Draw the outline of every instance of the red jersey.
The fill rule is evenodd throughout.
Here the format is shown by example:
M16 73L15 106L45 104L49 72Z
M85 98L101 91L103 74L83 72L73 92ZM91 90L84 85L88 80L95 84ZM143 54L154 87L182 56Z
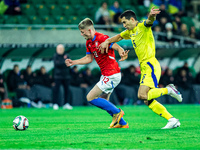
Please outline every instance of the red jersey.
M93 54L94 57L96 61L100 68L102 75L107 76L109 76L120 72L120 69L118 63L116 61L115 56L114 49L111 48L113 44L112 42L109 46L109 48L108 53L101 54L101 50L100 52L98 48L99 46L99 45L107 39L110 37L101 33L96 32L94 38L92 40L90 39L86 41L86 46L87 50L86 54Z

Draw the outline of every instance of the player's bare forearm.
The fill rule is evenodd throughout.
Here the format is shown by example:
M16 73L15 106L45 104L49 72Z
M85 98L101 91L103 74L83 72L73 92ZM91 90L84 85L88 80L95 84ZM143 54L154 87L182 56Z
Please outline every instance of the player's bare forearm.
M153 24L153 23L156 19L156 17L151 16L150 15L146 21L147 24Z
M92 62L93 58L91 54L90 55L86 55L86 56L80 59L76 60L75 61L76 64L78 65L82 65L87 64Z
M65 60L66 65L69 67L69 66L78 65L82 65L90 63L93 61L93 57L92 54L88 54L90 55L86 55L86 56L81 58L81 59L74 60L68 59Z
M112 47L114 50L118 51L119 55L121 55L124 51L124 49L116 43L114 43Z
M148 19L146 21L147 24L153 24L153 23L156 19L156 14L157 16L160 12L160 10L158 9L153 9L156 7L152 7L152 8L148 16Z
M120 46L118 44L114 43L112 47L114 50L118 51L119 54L121 58L119 61L123 61L127 59L128 58L128 54L130 50L123 51L125 50Z
M101 53L104 53L105 48L106 49L106 53L108 53L108 48L110 43L118 42L119 41L123 39L120 35L119 33L118 35L117 35L113 37L109 38L105 41L99 45L99 51L100 49Z
M109 43L108 44L116 42L118 42L123 39L120 34L117 35L107 39L105 42Z

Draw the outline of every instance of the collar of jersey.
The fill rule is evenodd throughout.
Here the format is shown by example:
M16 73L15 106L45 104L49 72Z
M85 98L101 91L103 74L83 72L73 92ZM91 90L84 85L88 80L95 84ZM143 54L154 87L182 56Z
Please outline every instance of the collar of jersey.
M96 38L96 34L92 40L92 43Z

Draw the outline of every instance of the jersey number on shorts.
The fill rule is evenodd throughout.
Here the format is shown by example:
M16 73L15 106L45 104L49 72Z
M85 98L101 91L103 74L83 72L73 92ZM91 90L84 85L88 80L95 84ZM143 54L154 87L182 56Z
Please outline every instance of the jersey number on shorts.
M109 80L109 78L105 77L104 77L103 81L106 85Z

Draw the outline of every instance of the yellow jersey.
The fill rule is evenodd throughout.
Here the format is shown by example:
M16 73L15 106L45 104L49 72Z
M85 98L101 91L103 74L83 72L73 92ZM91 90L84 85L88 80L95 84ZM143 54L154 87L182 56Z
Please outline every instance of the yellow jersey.
M155 57L155 43L153 35L151 28L152 25L150 25L146 24L146 21L141 21L143 22L138 22L136 26L131 30L126 30L120 33L120 36L124 39L131 39L133 45L133 49L134 48L140 64L144 61L145 61L151 58Z

